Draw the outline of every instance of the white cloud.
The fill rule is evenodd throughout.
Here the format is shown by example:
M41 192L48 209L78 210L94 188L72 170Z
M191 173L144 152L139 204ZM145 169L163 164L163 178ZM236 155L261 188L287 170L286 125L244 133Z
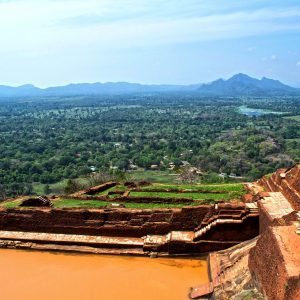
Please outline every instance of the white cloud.
M300 6L282 9L268 9L248 10L211 13L211 6L208 1L200 1L188 0L184 4L176 0L171 1L105 0L61 0L57 1L43 0L25 0L0 3L0 36L2 45L0 52L21 51L39 50L39 48L54 49L95 46L104 49L116 49L164 45L168 44L248 37L273 33L300 30L300 21L295 21L295 17L300 17ZM255 47L250 47L247 51L253 51ZM293 18L293 22L288 21Z
M273 55L270 56L270 60L276 60L277 58L277 56L273 54Z
M298 66L300 66L300 61L299 61L295 64Z
M126 78L130 72L138 77L146 73L146 62L151 61L151 52L153 60L164 61L162 52L167 52L165 61L169 61L169 49L177 49L174 61L187 61L183 68L191 70L196 67L189 57L193 53L201 66L205 52L211 52L212 57L208 64L213 64L218 61L218 57L222 57L223 61L247 51L254 54L248 56L260 58L268 63L272 60L272 52L276 53L282 60L284 56L277 47L271 48L277 41L270 43L269 54L255 38L296 33L300 32L300 5L278 4L279 1L264 0L262 6L261 1L219 0L212 1L208 0L88 0L18 0L0 1L0 67L2 71L1 83L5 80L14 80L17 76L21 82L26 78L37 80L68 78L74 74L82 79L85 73L87 78L108 78L111 73ZM223 48L223 45L236 44L240 50L229 50L229 46ZM217 41L214 45L205 41ZM239 42L230 40L244 38ZM155 69L153 77L158 77ZM298 45L289 45L289 47L298 47ZM174 65L170 63L169 69Z

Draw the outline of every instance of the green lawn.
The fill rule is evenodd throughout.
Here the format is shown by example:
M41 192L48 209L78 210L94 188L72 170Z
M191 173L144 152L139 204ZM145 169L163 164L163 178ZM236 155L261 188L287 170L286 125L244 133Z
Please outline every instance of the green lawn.
M17 207L21 204L22 200L15 200L11 201L6 201L1 203L0 206L0 207L9 208L13 208Z
M159 189L161 188L172 189L176 189L180 190L184 189L189 190L197 190L218 191L222 191L231 192L229 191L244 192L245 190L243 184L195 184L197 185L179 184L174 185L168 184L152 184L154 185L142 187L143 190L151 189L155 189L155 188Z
M67 199L53 200L54 208L102 208L111 203L112 202L93 200L89 200ZM184 203L176 203L172 204L168 203L147 203L121 202L126 208L147 209L166 208L181 208L187 206L195 206L203 204L204 202L198 201L200 202L195 202L190 204ZM19 201L14 201L3 203L0 206L7 208L14 208L18 207L21 201L17 200ZM206 204L211 203L206 201L205 201L205 205Z
M81 207L90 208L101 208L112 202L110 202L93 200L87 200L67 199L62 199L58 200L54 200L54 207L57 208L72 208L70 207L77 208ZM134 203L122 202L122 203L125 207L126 208L136 208L145 209L166 208L181 208L185 206L194 206L202 204L197 202L196 203L188 204L171 204L165 203L167 204L155 203Z
M57 200L53 200L54 208L62 208L81 207L94 208L103 207L109 203L110 202L103 201L87 200L69 199L61 199Z
M106 195L109 193L107 192L112 192L118 190L123 191L125 192L128 188L126 186L122 185L117 185L115 186L114 186L108 189L103 191L96 194L94 195L101 196Z
M178 208L186 206L213 203L218 200L224 200L226 201L239 198L246 192L242 184L199 184L191 185L187 184L181 185L176 184L154 183L153 185L144 187L142 192L131 192L129 196L138 197L150 197L173 198L189 198L195 201L194 203L190 204L182 203L178 204L164 203L144 203L122 202L126 208ZM53 200L54 206L56 208L77 208L81 207L86 208L100 208L105 206L111 202L106 201L96 200L61 199L60 199L58 200ZM157 189L163 188L192 190L189 192L184 193L168 192L151 192L146 190L148 189ZM1 207L10 208L18 207L22 200L10 200L12 201L7 201L0 204ZM118 190L126 191L127 187L123 185L118 185L98 194L99 195L106 195L110 192ZM209 193L193 192L193 190L200 190L198 189L212 191L220 191L223 192L218 194L214 193ZM113 194L108 196L110 199L122 196L118 194Z
M162 171L143 170L139 170L130 172L132 179L132 181L145 181L155 183L171 184L175 184L178 183L178 179L179 175L169 171Z
M66 179L52 184L49 184L49 187L53 194L63 194L65 189L67 185L68 180ZM34 183L33 186L33 192L37 195L43 195L46 184L38 183ZM77 181L81 184L86 185L88 184L88 180L85 178L78 178Z
M209 193L185 193L165 192L132 192L131 191L130 196L137 197L151 197L172 198L189 198L195 200L205 200L209 199L218 200L229 200L240 196L233 195L232 193L213 194Z
M151 197L174 198L190 198L194 200L203 200L207 199L222 200L229 200L235 198L239 198L246 192L242 184L213 184L209 185L197 184L192 185L190 184L164 184L154 183L150 186L140 187L146 192L136 192L132 191L129 196L140 197L138 196ZM109 192L120 190L125 192L128 188L123 185L117 185L95 195L100 196L107 196ZM182 193L170 192L147 192L147 190L152 189L163 189L190 190L191 192ZM219 194L209 193L193 192L193 190L201 190L223 192ZM113 194L108 197L113 198L121 196L117 194Z

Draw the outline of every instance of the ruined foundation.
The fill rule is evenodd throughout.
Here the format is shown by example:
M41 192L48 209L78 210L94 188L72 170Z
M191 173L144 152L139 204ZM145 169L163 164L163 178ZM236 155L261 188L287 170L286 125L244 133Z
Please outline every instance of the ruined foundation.
M256 208L243 203L230 204L206 205L195 207L187 207L179 209L74 209L30 208L0 209L0 246L5 247L23 247L25 242L32 248L47 248L47 243L50 250L56 247L52 245L58 245L57 249L63 249L73 251L75 247L89 247L88 252L102 253L106 252L118 254L122 252L136 254L148 254L153 252L159 255L193 255L227 248L254 237L258 234L258 214ZM55 234L63 235L63 239L55 239ZM124 239L127 239L128 243L123 243ZM93 243L89 242L94 239Z
M249 190L257 201L259 212L259 238L245 242L226 250L210 254L209 259L210 283L192 288L190 296L194 300L204 296L208 297L213 296L214 299L251 299L296 300L300 299L300 180L300 165L287 169L280 169L269 177L264 177L256 183L248 184Z

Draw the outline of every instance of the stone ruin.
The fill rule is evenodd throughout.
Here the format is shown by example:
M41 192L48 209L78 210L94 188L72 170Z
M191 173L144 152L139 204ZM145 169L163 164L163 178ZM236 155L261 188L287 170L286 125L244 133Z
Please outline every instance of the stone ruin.
M0 242L5 232L22 232L22 241L26 240L26 233L36 233L36 243L31 243L30 248L38 247L40 234L47 234L53 248L54 244L52 234L62 234L65 242L59 241L59 249L64 242L66 252L70 245L81 247L87 246L85 238L100 237L109 238L111 244L107 243L105 245L95 242L89 251L98 253L100 248L104 252L109 248L109 253L131 252L146 255L152 252L156 252L166 255L175 255L179 254L186 255L198 254L227 248L254 237L258 234L258 215L257 210L241 202L232 204L204 205L171 209L137 209L115 208L94 209L74 208L65 208L61 209L55 208L0 208ZM127 243L120 248L118 239L128 239ZM72 236L76 236L78 240L70 242ZM134 243L130 241L138 241L138 246ZM8 245L5 241L2 246Z
M45 196L39 196L35 198L31 198L23 200L21 204L20 203L20 207L52 207L53 205L53 203Z
M190 299L197 299L205 296L211 296L215 299L248 299L299 300L300 296L300 183L300 163L290 168L278 170L270 176L265 176L256 183L248 184L249 189L256 200L259 213L259 236L229 249L209 254L209 269L210 283L192 288L190 295Z

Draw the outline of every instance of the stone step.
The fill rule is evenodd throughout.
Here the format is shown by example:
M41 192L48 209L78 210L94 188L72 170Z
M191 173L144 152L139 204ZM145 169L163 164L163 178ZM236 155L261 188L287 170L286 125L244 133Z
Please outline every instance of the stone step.
M218 224L222 224L235 223L239 224L243 222L243 220L235 219L218 219L216 220L215 220L211 223L207 225L199 230L195 231L195 238L198 238L204 234L212 228L210 227L216 226Z
M144 245L146 246L153 245L157 246L165 244L167 241L167 235L148 235L144 237L143 236Z
M142 247L144 243L143 238L120 237L98 236L83 235L63 234L46 233L28 232L1 231L0 231L0 240L6 240L29 241L40 242L44 243L46 242L50 243L80 244L90 245L88 244L99 245L113 245L127 247L125 246L134 247L132 246Z
M190 231L171 231L171 232L168 237L168 241L177 241L192 242L195 236L194 232Z

